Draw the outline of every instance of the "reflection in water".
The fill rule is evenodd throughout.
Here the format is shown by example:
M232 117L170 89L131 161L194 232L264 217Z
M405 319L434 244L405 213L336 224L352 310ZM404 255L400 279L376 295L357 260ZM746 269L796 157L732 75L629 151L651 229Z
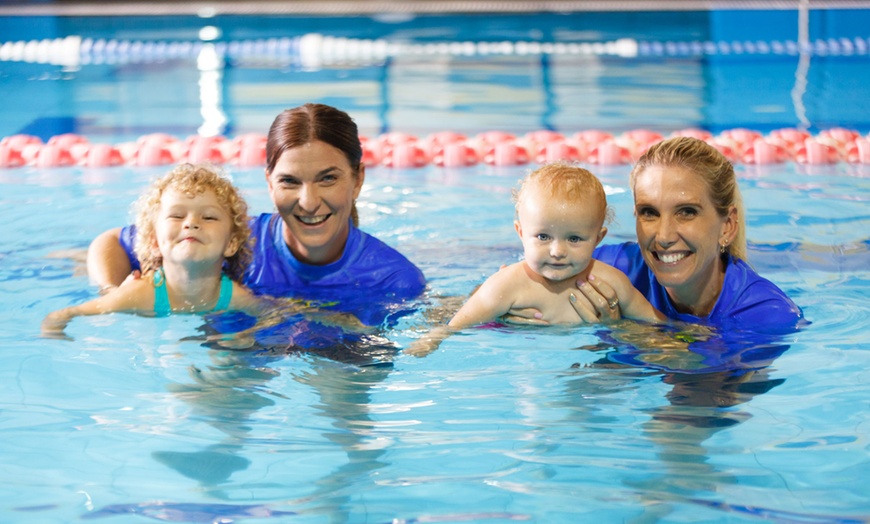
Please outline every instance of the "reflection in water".
M384 344L365 345L358 343L352 346L319 346L315 354L295 348L258 348L253 351L212 350L209 354L214 364L204 369L190 367L191 384L172 384L169 391L190 406L192 415L221 431L225 436L221 442L211 444L198 451L186 452L171 450L154 452L153 459L197 482L207 495L223 500L232 499L233 475L251 467L252 461L245 457L254 438L251 434L258 425L257 412L291 400L269 388L268 384L280 376L270 365L288 358L302 358L308 366L293 377L295 381L314 391L321 401L312 406L328 423L305 422L308 427L330 428L321 435L346 453L346 462L331 471L327 470L314 484L311 494L294 502L294 508L307 506L305 513L324 514L333 522L347 522L352 514L349 505L352 496L358 493L358 486L367 484L360 480L386 465L380 459L384 451L368 437L373 423L368 409L371 389L384 380L393 367L385 357L391 348ZM286 453L280 446L287 440L271 437L272 453ZM301 436L293 441L309 449L318 444ZM378 339L369 336L366 343ZM307 454L297 454L303 461ZM269 488L280 487L270 483Z
M721 455L718 450L708 449L711 438L750 419L752 415L739 407L784 383L784 379L770 377L769 365L789 348L780 337L733 331L725 333L689 326L680 331L670 328L651 330L635 323L625 326L614 326L611 332L599 332L601 343L575 349L593 351L601 357L586 365L575 364L568 373L559 405L570 409L571 419L586 431L605 434L614 432L597 445L612 452L609 456L613 462L607 469L618 469L631 497L643 508L641 513L629 516L624 520L635 523L658 522L684 516L685 508L696 508L699 500L720 500L723 486L739 483L737 475L731 468L724 469L710 462L710 457ZM613 429L624 425L625 401L635 398L635 392L647 393L631 411L647 416L637 423L637 440ZM661 398L646 396L656 388L651 384L658 378L667 387ZM600 457L601 449L593 456Z
M673 337L688 343L679 350L619 348L608 356L607 365L615 362L632 363L659 370L662 382L671 386L665 397L668 402L648 409L649 419L641 425L644 436L655 446L656 470L636 476L627 476L624 483L638 492L646 510L632 520L637 523L658 522L675 511L675 504L684 504L716 494L722 485L738 483L732 472L722 470L709 462L711 454L703 444L722 430L738 425L751 418L751 414L735 408L782 384L784 379L771 379L767 367L788 348L775 337L742 332L719 333L711 332L701 341L684 332L677 332ZM678 367L689 364L684 370Z
M205 421L226 435L223 441L196 452L160 451L153 454L155 460L198 482L211 490L229 481L231 474L246 469L251 461L238 455L243 449L243 442L252 429L247 423L258 410L276 403L256 390L274 377L276 373L266 368L251 368L231 353L220 354L216 352L211 357L221 360L220 364L213 367L206 372L192 366L189 372L194 382L190 384L171 384L169 390L191 407L193 417Z
M169 503L161 503L128 504L113 504L96 511L84 514L80 517L85 520L124 515L140 515L161 521L180 522L210 522L214 523L233 522L237 519L248 518L258 518L281 517L297 515L293 512L275 510L265 505L253 504L249 505L221 504Z
M703 443L720 431L745 422L752 416L745 411L730 409L750 401L755 395L762 394L783 383L784 379L770 379L767 370L749 371L738 370L699 374L665 373L661 380L674 386L665 396L669 402L650 411L651 418L641 426L645 435L655 446L661 469L658 474L634 480L632 486L641 491L641 497L648 501L646 512L638 518L637 522L657 522L673 511L671 503L678 503L715 494L722 484L736 484L737 480L730 472L724 471L709 462L710 453Z
M385 452L382 446L369 438L373 422L369 410L371 388L384 381L391 370L391 366L369 366L356 370L345 368L336 369L330 362L319 360L310 373L301 376L298 380L314 388L320 396L320 416L327 418L334 429L326 432L324 436L331 442L339 446L347 454L347 462L315 481L316 488L309 498L315 505L313 512L327 514L330 522L350 522L353 513L349 503L353 495L359 495L360 486L368 486L372 483L363 481L375 471L389 465L381 459Z

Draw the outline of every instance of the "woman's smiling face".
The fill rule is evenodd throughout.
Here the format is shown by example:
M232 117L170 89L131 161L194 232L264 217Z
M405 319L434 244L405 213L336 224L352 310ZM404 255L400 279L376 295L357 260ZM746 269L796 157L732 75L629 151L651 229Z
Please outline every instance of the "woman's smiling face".
M705 181L701 177L682 167L651 165L636 176L633 189L634 193L637 237L644 259L655 275L659 283L665 287L678 308L697 315L708 313L718 298L722 285L724 270L719 248L721 242L730 243L736 233L736 209L732 207L725 217L720 216L715 207Z
M284 239L294 256L305 264L322 265L334 262L341 257L349 232L352 209L364 181L364 167L360 167L359 174L354 172L342 151L324 142L315 141L286 150L280 157L272 171L265 173L271 198L283 220Z

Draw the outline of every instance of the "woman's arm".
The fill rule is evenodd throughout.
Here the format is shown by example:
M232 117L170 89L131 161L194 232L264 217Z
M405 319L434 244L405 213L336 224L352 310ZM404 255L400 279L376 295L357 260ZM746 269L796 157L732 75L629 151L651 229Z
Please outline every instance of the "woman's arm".
M132 269L126 253L120 243L121 228L115 228L106 231L97 236L90 244L87 254L87 269L90 280L100 288L101 293L118 286L130 275Z
M616 300L608 299L608 309L620 311L623 317L635 320L640 320L652 322L659 322L667 320L666 316L655 308L640 291L636 289L626 275L618 269L601 262L595 261L593 271L599 275L592 281L601 281L603 276L606 281L610 283L611 287L616 293Z
M666 316L654 308L649 302L632 284L626 275L618 269L603 262L593 260L587 281L577 281L577 287L580 292L579 296L575 295L575 299L570 301L575 310L585 321L587 317L594 315L597 321L610 322L623 318L656 322L666 320Z

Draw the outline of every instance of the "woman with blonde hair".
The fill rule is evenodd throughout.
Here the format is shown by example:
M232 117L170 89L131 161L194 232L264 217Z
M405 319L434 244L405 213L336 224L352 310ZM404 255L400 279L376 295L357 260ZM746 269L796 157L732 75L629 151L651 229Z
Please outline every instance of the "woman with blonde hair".
M716 149L703 141L687 137L666 139L650 147L637 162L630 175L630 185L634 198L637 242L600 246L593 257L621 269L652 305L671 319L688 322L766 332L790 332L803 323L803 313L776 285L756 273L746 262L746 236L743 204L732 164ZM612 287L606 282L590 279L576 283L583 297L571 304L586 322L621 318L619 305Z

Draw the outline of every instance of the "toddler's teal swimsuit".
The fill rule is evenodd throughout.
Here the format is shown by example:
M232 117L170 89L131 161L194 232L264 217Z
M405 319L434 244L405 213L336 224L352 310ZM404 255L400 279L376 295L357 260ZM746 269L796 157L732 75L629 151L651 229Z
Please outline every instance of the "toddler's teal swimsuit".
M153 283L155 291L154 312L156 317L163 317L168 316L172 313L167 290L164 273L162 268L158 268L154 273L153 278ZM222 274L220 292L218 300L212 312L228 309L229 305L231 301L233 288L231 279L225 274Z

